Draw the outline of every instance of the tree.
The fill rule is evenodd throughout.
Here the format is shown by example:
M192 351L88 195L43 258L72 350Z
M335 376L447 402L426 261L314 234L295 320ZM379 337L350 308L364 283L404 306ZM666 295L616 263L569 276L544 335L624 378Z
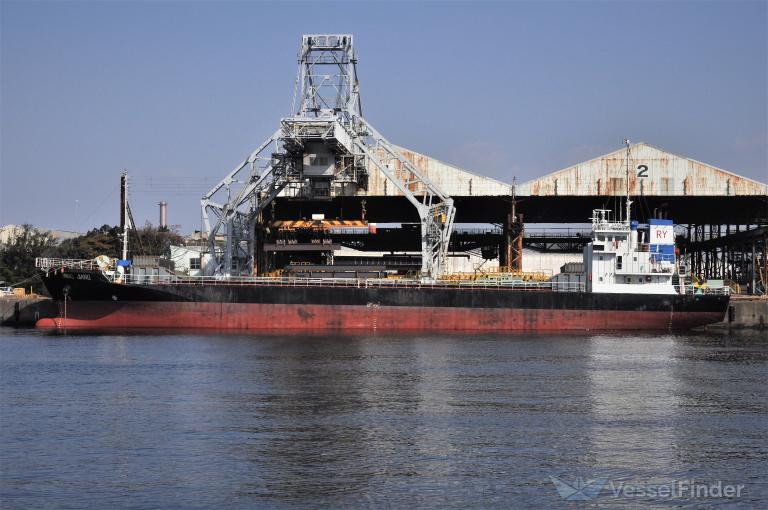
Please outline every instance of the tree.
M184 240L176 228L158 228L153 226L150 222L146 222L144 226L135 230L130 231L130 252L134 255L143 255L160 256L169 254L171 245L184 245Z
M57 256L61 258L84 259L91 259L103 254L115 258L121 257L121 229L116 226L103 225L88 232L85 235L63 241L57 248ZM168 254L170 245L184 245L184 240L176 229L160 229L147 222L143 227L129 230L129 257L135 255L151 255L156 256Z
M10 285L18 284L36 275L35 257L55 256L56 246L56 240L49 232L37 230L27 223L18 228L6 243L0 243L0 280L4 280ZM29 283L38 291L42 289L40 279Z
M112 257L118 257L120 254L120 249L119 228L110 226L105 224L98 228L95 228L89 231L84 235L62 241L56 249L57 257L61 258L78 259L91 259L101 255L106 255Z

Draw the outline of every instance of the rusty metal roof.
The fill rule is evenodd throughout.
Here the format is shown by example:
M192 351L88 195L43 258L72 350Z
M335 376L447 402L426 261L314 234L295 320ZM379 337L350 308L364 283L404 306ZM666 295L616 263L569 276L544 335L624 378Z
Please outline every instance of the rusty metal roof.
M629 194L637 196L768 196L768 185L692 159L674 154L642 142L631 145L629 165ZM623 148L613 152L527 182L517 187L517 195L548 196L601 196L624 195L626 191L627 162L626 150Z
M405 148L397 147L401 152L416 168L424 173L443 192L450 196L509 196L512 192L511 185L491 178L469 172L455 166ZM380 196L398 196L402 194L371 164L368 169L370 174L367 191L360 191L359 195ZM402 171L399 161L393 159L390 163L398 177Z

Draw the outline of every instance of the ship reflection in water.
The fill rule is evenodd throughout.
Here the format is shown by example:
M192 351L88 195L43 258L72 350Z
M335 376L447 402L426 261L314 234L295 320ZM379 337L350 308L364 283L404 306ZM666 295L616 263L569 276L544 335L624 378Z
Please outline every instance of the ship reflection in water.
M0 330L1 408L0 447L2 507L21 508L72 505L97 508L412 507L573 507L561 497L550 479L601 478L609 480L594 501L613 507L722 504L704 499L614 498L608 483L656 484L680 478L746 485L737 503L750 508L766 501L764 437L768 434L768 342L757 336L420 336L332 337L208 335L92 335Z

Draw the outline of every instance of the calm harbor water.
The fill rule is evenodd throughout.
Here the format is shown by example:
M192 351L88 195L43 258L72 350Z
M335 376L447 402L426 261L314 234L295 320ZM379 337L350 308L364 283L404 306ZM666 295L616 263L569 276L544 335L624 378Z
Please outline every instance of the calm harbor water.
M759 335L613 336L265 336L222 334L52 334L29 330L0 329L0 506L4 508L496 508L701 508L764 508L768 506L768 342ZM708 493L699 497L662 494L662 488L680 482L706 486ZM739 497L717 497L716 483L742 487Z

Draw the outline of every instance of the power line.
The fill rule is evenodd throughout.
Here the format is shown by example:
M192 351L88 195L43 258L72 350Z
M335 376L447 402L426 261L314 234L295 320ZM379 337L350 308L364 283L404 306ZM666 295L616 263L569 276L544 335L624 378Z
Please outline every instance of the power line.
M115 186L102 200L91 212L91 213L82 220L77 223L76 228L79 232L80 227L89 220L90 220L93 215L103 207L103 206L115 193L118 190L119 186Z

